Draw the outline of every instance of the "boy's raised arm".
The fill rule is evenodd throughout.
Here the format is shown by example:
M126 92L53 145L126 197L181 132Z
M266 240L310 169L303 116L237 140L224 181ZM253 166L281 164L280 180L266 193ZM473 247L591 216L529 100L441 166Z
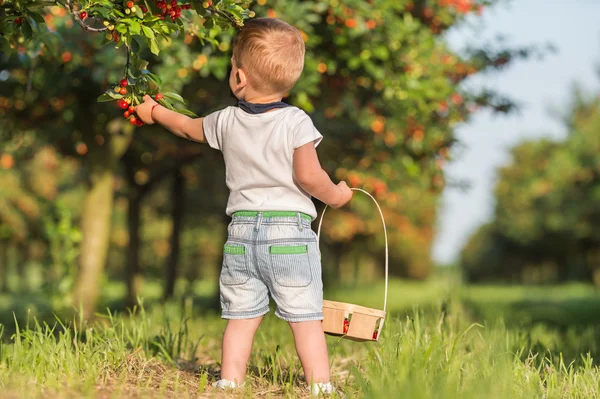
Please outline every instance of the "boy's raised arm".
M334 184L326 172L321 167L313 141L296 149L293 158L293 164L294 176L299 185L312 196L334 208L339 208L348 202L352 196L352 192L344 181Z
M144 98L144 102L136 107L136 112L145 124L151 124L158 123L160 124L176 135L194 141L203 143L207 142L204 136L203 123L203 118L191 118L168 109L160 105L149 96L147 94Z

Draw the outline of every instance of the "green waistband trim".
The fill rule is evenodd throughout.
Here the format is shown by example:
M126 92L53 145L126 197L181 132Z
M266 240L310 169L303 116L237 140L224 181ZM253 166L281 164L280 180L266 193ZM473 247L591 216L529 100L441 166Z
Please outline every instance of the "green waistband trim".
M270 254L285 255L304 254L308 252L307 249L307 245L301 245L299 246L271 246L270 249Z
M225 245L224 248L224 252L225 254L234 255L243 255L246 253L246 249L244 246L234 245Z
M233 214L233 216L242 217L256 217L260 213L262 213L263 218L280 217L297 217L298 212L302 218L312 222L313 218L309 215L301 212L287 211L264 211L260 212L256 211L238 211Z

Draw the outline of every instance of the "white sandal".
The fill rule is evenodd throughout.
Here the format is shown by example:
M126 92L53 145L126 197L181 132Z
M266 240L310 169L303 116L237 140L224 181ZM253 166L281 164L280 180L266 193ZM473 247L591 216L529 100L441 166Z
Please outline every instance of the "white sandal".
M314 396L322 396L326 395L327 396L335 393L339 395L339 393L330 381L327 383L312 383L311 386L311 395Z
M229 390L243 387L245 383L239 384L236 383L236 382L225 379L221 379L216 382L212 384L213 387L218 389L225 390Z

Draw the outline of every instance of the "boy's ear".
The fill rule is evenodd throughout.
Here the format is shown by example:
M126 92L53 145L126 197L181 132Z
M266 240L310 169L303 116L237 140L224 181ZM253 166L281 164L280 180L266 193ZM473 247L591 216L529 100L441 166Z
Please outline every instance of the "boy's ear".
M236 82L239 88L244 88L247 84L247 77L245 73L242 69L238 69L236 72Z

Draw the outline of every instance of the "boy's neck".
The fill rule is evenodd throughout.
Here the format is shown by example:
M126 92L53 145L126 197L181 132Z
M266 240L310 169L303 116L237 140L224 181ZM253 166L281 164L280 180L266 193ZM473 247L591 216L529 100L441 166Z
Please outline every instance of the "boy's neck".
M271 103L278 102L282 101L283 96L278 93L267 95L257 92L248 92L241 100L245 101L249 103L260 104L266 104Z

